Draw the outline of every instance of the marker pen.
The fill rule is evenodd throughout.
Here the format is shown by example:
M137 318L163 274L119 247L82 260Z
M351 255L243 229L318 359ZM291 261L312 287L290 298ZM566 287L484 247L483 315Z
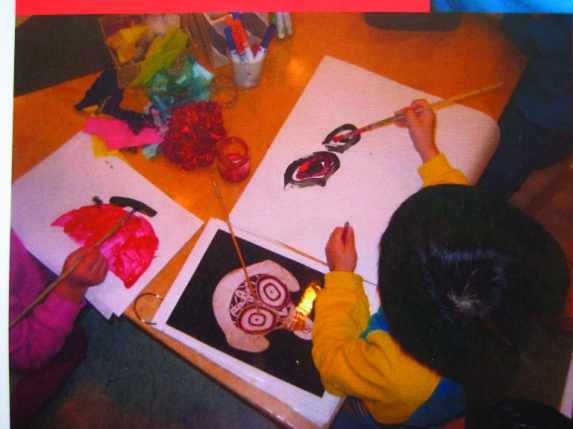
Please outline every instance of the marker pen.
M294 32L293 26L292 23L291 13L289 12L284 12L283 14L283 18L285 26L286 32L289 36L293 34Z
M227 26L224 29L225 34L228 48L233 61L237 63L242 62L239 54L236 47L233 37L232 30L231 28Z
M251 45L251 49L254 56L256 59L256 56L259 50L260 46L260 45L255 42Z
M254 57L251 49L249 40L246 32L240 20L236 19L233 22L235 32L239 35L246 56L247 62L254 62Z
M263 58L266 54L270 43L272 39L275 32L276 28L275 24L270 23L267 28L264 35L258 51L255 57L255 61L258 61Z
M276 19L277 35L279 39L284 39L285 37L285 28L284 17L282 12L276 12L275 15Z
M241 62L245 63L248 62L248 58L245 52L245 50L242 44L239 43L235 45L236 47L237 52Z

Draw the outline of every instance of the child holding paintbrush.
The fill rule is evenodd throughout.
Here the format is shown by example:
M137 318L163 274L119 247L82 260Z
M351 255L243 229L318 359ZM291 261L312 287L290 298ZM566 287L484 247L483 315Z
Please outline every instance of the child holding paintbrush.
M439 428L461 417L465 410L466 340L475 335L505 344L509 341L497 317L558 316L562 314L570 282L568 265L564 253L557 243L535 220L483 190L470 186L461 172L452 168L435 144L435 113L430 110L413 112L426 102L418 100L402 112L406 118L397 125L407 126L414 146L424 163L419 169L425 188L408 198L394 213L381 239L378 278L381 307L371 316L361 277L354 273L357 261L353 228L348 226L334 228L326 246L326 256L330 271L325 277L325 286L316 299L313 332L313 358L325 387L331 394L348 397L332 428L387 428L412 427Z
M69 255L64 264L63 271L80 261L72 273L63 281L27 316L10 328L9 335L9 356L11 392L11 428L27 427L41 408L63 385L70 374L84 358L87 345L84 331L76 323L76 318L86 304L84 296L89 287L102 283L108 271L108 262L96 247L82 247ZM10 320L14 320L31 301L55 278L54 274L38 262L27 250L17 235L11 229L10 258L10 298L9 302Z
M441 184L469 184L462 171L452 168L444 154L440 153L435 141L436 115L432 109L421 111L415 114L415 110L423 108L429 104L424 100L414 100L409 107L396 111L395 116L404 115L404 119L396 121L396 125L400 127L407 128L414 146L421 158L423 163L418 172L423 180L423 187L427 186Z

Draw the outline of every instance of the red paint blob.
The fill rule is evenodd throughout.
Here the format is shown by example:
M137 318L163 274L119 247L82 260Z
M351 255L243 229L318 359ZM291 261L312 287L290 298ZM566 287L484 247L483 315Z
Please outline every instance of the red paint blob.
M124 224L121 229L100 246L101 253L105 256L109 263L110 270L122 280L126 288L131 287L148 268L158 247L159 241L150 223L144 217L133 214ZM111 204L97 204L83 207L64 214L51 224L55 226L62 226L66 234L79 244L89 246L94 245L123 218L129 213L122 208Z

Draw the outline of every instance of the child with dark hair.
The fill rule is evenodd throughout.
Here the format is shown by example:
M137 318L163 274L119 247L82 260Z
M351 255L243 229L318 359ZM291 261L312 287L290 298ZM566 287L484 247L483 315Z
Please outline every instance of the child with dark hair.
M360 276L353 273L357 260L352 227L343 235L343 228L335 228L326 246L326 257L331 271L325 277L325 286L316 302L313 335L313 357L326 389L333 394L349 397L334 423L334 427L439 427L462 415L465 409L466 339L471 335L487 335L503 339L503 333L496 325L496 317L561 315L570 283L568 266L563 251L553 238L533 219L485 191L473 187L447 183L458 177L450 166L433 168L431 163L448 162L437 150L434 140L435 114L429 110L416 115L411 108L406 110L406 121L414 146L425 163L419 170L427 186L429 177L433 177L431 184L407 199L394 213L381 239L378 280L381 308L371 316Z

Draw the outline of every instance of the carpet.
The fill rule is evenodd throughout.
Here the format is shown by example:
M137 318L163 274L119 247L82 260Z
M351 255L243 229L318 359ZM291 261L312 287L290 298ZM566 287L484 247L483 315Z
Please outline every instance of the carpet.
M88 307L82 315L80 321L88 337L88 350L86 358L69 379L64 387L39 415L32 427L38 429L80 428L85 429L115 428L160 429L186 429L193 428L226 429L231 426L236 429L275 428L279 426L216 382L205 375L150 338L130 322L121 318L108 321L95 309Z

